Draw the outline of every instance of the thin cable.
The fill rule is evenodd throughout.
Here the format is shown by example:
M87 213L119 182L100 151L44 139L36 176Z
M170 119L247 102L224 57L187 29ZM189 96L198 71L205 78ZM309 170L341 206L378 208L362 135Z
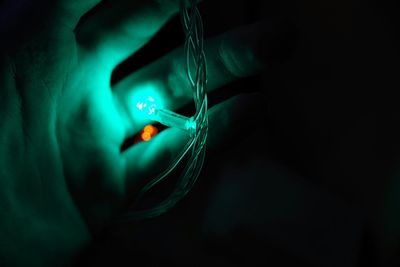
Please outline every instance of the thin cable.
M137 197L137 201L141 199L148 191L168 176L187 155L187 163L173 191L168 197L155 207L150 209L130 212L117 220L119 222L124 221L141 220L158 216L168 211L191 190L198 178L204 162L208 129L207 98L206 90L207 78L207 68L206 59L204 51L204 38L202 18L197 7L197 0L190 0L190 7L186 8L183 0L181 2L181 21L185 35L184 53L186 54L186 70L193 94L196 112L192 119L196 122L196 128L190 139L182 150L166 169L142 188Z

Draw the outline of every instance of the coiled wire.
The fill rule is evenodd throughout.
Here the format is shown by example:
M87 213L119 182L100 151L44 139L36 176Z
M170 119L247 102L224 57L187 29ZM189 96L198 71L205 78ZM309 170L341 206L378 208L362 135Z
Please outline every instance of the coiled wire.
M208 129L207 98L206 90L207 78L207 70L206 57L204 51L204 39L202 18L197 7L197 0L190 0L189 8L185 6L185 0L182 0L180 10L181 21L185 35L185 39L184 52L186 56L186 70L193 94L196 112L193 118L196 123L196 130L191 134L190 139L184 148L172 162L169 167L143 187L137 196L137 200L141 199L144 194L169 175L175 169L185 156L188 156L187 163L173 191L168 197L155 207L150 209L144 210L133 211L124 215L119 221L141 220L158 216L168 211L191 190L197 180L203 165L205 154Z

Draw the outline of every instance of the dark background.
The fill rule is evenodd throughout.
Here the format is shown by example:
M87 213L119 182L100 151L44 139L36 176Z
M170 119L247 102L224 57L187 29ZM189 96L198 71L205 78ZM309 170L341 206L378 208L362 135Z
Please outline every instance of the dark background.
M96 243L83 254L80 260L82 266L261 266L380 266L385 250L382 246L385 224L382 213L385 207L384 196L396 178L399 146L399 119L398 100L395 92L398 88L398 42L396 29L397 7L389 2L335 1L234 1L205 1L200 6L207 37L215 36L231 29L263 19L272 24L271 35L279 41L267 48L267 65L262 74L232 83L210 95L211 105L238 93L259 92L261 103L254 106L254 113L262 114L262 118L247 117L247 124L232 124L232 130L218 147L208 151L203 172L193 191L170 212L158 218L137 223L113 226L97 237ZM113 77L114 84L129 73L160 57L181 44L184 38L179 19L175 18L150 43L116 70ZM396 266L399 259L391 258L391 263ZM241 117L238 111L234 116Z

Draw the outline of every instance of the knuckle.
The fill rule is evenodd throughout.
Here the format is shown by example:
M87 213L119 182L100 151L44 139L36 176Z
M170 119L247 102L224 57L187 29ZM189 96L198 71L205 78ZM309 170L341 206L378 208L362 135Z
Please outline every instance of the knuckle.
M226 72L229 76L233 76L235 78L239 78L247 76L251 74L252 67L256 62L254 53L250 48L230 38L224 38L221 42L218 48L218 57L221 63L222 67Z

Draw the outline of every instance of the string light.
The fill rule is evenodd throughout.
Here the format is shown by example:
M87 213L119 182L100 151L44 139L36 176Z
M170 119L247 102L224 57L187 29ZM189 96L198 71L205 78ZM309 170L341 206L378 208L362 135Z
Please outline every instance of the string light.
M207 137L208 129L207 98L206 90L207 76L207 70L206 59L204 51L204 45L203 26L201 16L197 6L197 0L190 0L190 7L186 9L185 0L181 0L181 19L186 38L184 48L186 56L186 70L193 94L196 111L195 115L189 118L158 106L154 95L149 95L136 101L136 111L151 120L156 121L169 127L174 127L188 132L191 138L182 150L166 169L142 188L137 197L138 201L152 188L171 173L186 155L187 162L173 192L165 199L155 207L145 210L138 210L125 214L119 221L140 220L157 216L169 210L181 199L189 192L195 183L201 171L205 155L205 146ZM147 139L153 135L144 129L142 139Z
M140 137L141 141L145 141L145 142L149 141L158 133L158 129L155 126L151 125L146 125L142 131L141 130Z
M150 134L152 137L156 135L158 133L158 129L155 126L151 125L147 125L145 126L143 131L146 132L150 133Z
M142 100L141 100L136 103L136 107L138 111L145 115L151 120L156 121L166 126L180 129L188 132L192 137L196 132L196 123L193 117L191 118L186 117L166 109L158 108L153 97L152 96L148 96Z
M141 139L144 141L149 141L152 137L150 133L148 132L143 131L141 134Z

